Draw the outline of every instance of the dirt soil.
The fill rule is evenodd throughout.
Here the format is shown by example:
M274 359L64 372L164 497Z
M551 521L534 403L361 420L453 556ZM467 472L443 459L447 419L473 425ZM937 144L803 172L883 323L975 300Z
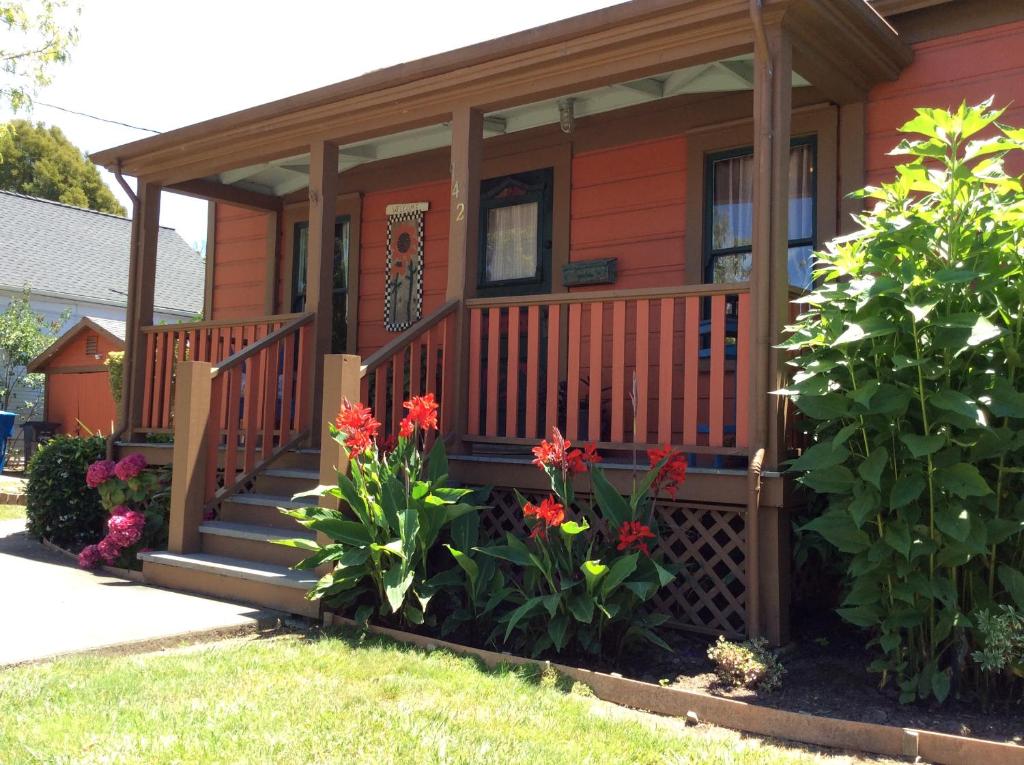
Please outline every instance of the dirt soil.
M1024 708L1004 706L983 712L976 705L951 699L943 706L925 703L900 705L895 690L878 688L880 676L865 670L874 656L866 649L864 635L835 618L826 617L793 630L800 637L780 651L780 659L786 670L781 689L767 695L744 689L728 689L719 684L706 652L713 639L683 632L665 636L675 650L674 656L658 651L645 655L641 664L619 668L623 675L654 683L666 681L672 686L780 709L842 719L911 728L1024 744Z

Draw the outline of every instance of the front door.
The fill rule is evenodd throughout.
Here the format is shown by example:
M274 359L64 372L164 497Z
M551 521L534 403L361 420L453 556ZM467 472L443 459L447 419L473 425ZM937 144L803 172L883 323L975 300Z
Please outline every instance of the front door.
M332 273L332 330L331 353L347 353L348 319L348 271L350 240L349 216L339 216L336 221ZM291 311L297 313L306 310L306 300L308 260L308 222L300 222L295 225L291 293Z

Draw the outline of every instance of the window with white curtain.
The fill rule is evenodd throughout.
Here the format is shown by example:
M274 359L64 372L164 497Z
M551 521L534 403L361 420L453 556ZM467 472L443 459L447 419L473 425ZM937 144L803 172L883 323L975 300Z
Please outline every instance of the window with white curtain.
M755 168L752 150L746 149L709 156L706 178L708 187L706 246L707 280L716 283L747 281L751 272L753 213L752 199ZM788 264L789 282L792 286L807 289L813 285L812 273L816 207L815 158L815 143L813 139L795 140L791 148L789 174L790 182L788 228L789 249Z
M550 288L552 170L540 170L487 180L481 186L480 256L478 290L484 294L523 294L527 292L543 292Z

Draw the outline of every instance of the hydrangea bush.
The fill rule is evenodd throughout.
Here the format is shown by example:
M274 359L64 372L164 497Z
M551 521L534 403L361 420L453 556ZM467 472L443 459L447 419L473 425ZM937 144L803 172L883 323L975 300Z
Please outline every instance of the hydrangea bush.
M79 554L78 561L81 567L91 569L103 564L137 568L137 553L145 550L161 548L166 545L169 504L169 483L167 471L149 468L142 454L130 454L117 462L104 459L92 463L87 470L85 481L87 486L98 491L103 506L109 513L106 523L106 534L98 543L86 546Z

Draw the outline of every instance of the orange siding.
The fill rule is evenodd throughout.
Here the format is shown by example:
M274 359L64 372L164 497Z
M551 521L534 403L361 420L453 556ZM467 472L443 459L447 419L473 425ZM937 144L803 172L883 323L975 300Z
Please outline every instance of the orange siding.
M685 284L684 252L686 173L686 140L679 136L579 154L572 160L571 261L613 257L618 258L617 290ZM608 289L607 284L593 289Z
M109 351L123 351L123 344L111 341L106 335L97 333L87 327L79 330L74 338L70 339L64 347L46 362L45 366L41 371L51 372L62 368L73 367L95 366L103 363ZM87 341L90 336L96 337L96 355L86 353Z
M82 372L60 371L64 370L100 367L109 351L123 351L123 344L112 340L106 335L95 331L88 327L82 327L67 342L39 371L46 373L44 419L60 423L60 433L75 435L87 435L82 425L90 431L108 434L112 431L117 414L106 371ZM95 353L87 353L87 341L95 337L96 344Z
M914 46L915 59L896 81L876 87L870 92L866 113L866 173L868 182L873 183L891 178L893 167L901 158L886 155L902 139L897 129L914 115L913 109L920 106L954 108L962 102L976 104L992 96L996 107L1009 107L1002 120L1016 126L1024 125L1024 57L1020 53L1024 40L1024 21L935 39ZM1024 171L1024 167L1009 168L1018 173Z
M686 161L687 147L685 136L639 142L581 154L573 158L570 261L617 257L617 280L614 285L572 288L577 291L677 286L685 285ZM659 379L646 374L638 378L639 408L644 420L637 426L642 432L650 426L652 435L665 442L670 441L672 412L682 410L683 388L671 384L676 375L683 373L681 355L671 364L663 367ZM609 380L614 375L622 379L625 387L632 390L635 367L632 359L624 359L622 369L616 369L612 336L606 332L601 344L590 343L590 323L582 323L582 367L590 368L592 354L603 360L601 376ZM638 349L636 308L628 311L624 329L623 346ZM673 342L681 346L684 335L680 317ZM659 352L667 354L670 336L664 336ZM647 406L659 419L648 421ZM649 316L643 316L639 321L649 329ZM631 410L624 416L631 424L634 414ZM648 358L646 345L640 358Z
M218 204L216 208L216 218L213 277L214 281L211 320L249 319L264 316L264 288L266 276L266 255L267 213Z
M90 431L107 435L111 433L116 417L116 407L109 387L108 372L60 373L52 372L47 375L46 390L46 420L60 423L60 434L88 435L80 426L79 421Z
M364 197L362 205L358 323L358 353L365 358L397 335L384 329L386 238L386 207L390 204L427 201L431 206L424 219L424 281L423 314L425 317L443 304L447 281L449 186L447 180L400 189L370 193Z

